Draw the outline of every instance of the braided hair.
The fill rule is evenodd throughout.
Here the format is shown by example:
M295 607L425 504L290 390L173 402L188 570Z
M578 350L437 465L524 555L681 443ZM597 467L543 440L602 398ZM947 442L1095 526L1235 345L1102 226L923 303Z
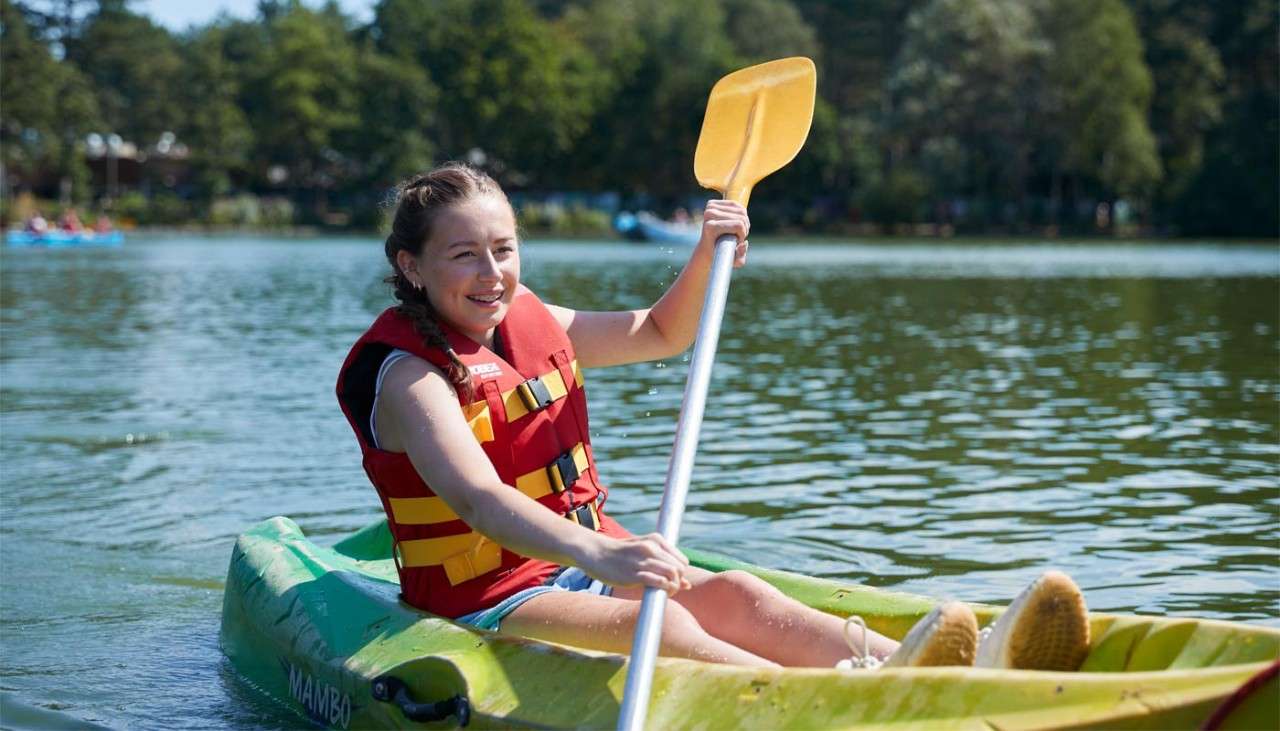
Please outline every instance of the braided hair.
M398 186L391 230L385 241L384 251L393 271L384 281L392 285L398 312L409 319L428 347L436 348L446 353L451 363L445 374L450 381L469 401L472 396L472 385L469 372L447 340L440 326L439 315L429 301L426 289L417 287L406 277L397 264L397 253L404 250L417 258L432 235L434 222L440 213L448 207L482 195L496 195L505 200L505 195L496 181L482 171L460 163L447 163L430 171L410 178Z

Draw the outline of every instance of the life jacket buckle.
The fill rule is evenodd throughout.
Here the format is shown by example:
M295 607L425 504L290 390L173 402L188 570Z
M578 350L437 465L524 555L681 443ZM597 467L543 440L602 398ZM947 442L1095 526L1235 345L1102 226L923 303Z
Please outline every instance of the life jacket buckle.
M577 480L580 474L574 458L572 449L559 456L551 463L546 468L552 490L556 493L562 493L573 485Z
M573 522L594 531L600 531L600 523L598 515L597 501L593 500L572 510L567 513L566 517Z
M546 385L540 378L535 376L523 382L517 386L517 392L528 411L535 412L550 406L555 400Z

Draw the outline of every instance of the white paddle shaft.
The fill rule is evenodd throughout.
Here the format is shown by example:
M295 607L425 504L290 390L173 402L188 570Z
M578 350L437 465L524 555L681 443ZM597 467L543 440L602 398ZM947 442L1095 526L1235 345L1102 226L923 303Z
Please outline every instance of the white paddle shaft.
M687 380L658 521L658 532L674 546L677 542L688 491L731 275L738 239L731 233L717 239ZM644 726L668 594L662 590L645 588L634 637L631 656L617 728L621 731L640 731Z

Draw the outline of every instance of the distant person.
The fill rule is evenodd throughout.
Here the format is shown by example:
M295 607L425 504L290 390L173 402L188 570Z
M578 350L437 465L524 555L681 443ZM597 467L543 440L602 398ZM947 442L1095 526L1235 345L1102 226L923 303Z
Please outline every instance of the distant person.
M103 214L97 217L94 227L94 231L99 234L106 234L112 232L113 229L113 225L110 219L107 215Z
M73 206L64 212L59 222L59 227L64 231L71 233L78 233L84 230L84 226L79 217L76 209Z
M49 226L48 222L38 210L27 221L25 229L32 234L41 235L47 233Z
M696 567L660 534L632 535L605 513L607 493L594 464L582 370L673 357L694 341L716 240L725 234L737 239L735 266L745 265L749 224L746 208L728 199L707 202L700 238L683 270L653 306L629 311L581 311L546 303L522 284L519 231L511 204L495 180L474 168L452 163L408 180L399 190L390 234L383 244L398 305L384 311L354 345L340 371L336 395L363 452L363 465L387 513L404 602L476 627L613 652L628 652L645 587L670 593L660 644L664 655L743 665L832 667L842 662L887 659L889 665L966 665L1075 670L1090 648L1084 599L1072 581L1061 572L1047 572L1016 599L981 643L975 614L959 601L940 604L899 642L867 630L865 645L847 640L845 619L807 607L746 571L712 572Z
M673 214L673 222L680 224L688 224L691 220L689 213L684 207L678 207Z

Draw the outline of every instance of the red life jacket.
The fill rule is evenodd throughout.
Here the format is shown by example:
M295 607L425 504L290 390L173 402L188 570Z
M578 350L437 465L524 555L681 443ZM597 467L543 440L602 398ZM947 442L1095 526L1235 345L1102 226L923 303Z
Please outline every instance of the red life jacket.
M470 370L474 392L471 401L459 390L459 403L478 441L502 481L573 521L621 538L630 534L600 510L607 493L599 480L591 449L582 376L566 332L536 295L521 285L495 335L505 358L441 323L441 328L461 362ZM427 345L408 319L392 308L384 311L352 348L339 374L337 397L360 443L365 469L382 502L394 542L403 598L409 604L450 618L487 608L520 590L541 585L558 566L515 554L471 529L423 481L406 455L373 447L369 424L374 403L376 378L382 362L394 347L405 350L447 371L451 362L442 350Z

